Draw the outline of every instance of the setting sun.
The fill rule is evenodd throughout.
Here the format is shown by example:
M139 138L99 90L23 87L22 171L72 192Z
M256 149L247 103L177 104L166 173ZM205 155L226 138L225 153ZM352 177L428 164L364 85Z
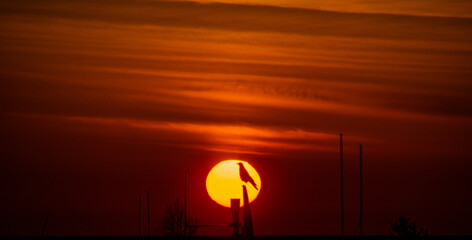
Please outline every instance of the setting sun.
M212 169L209 173L206 180L206 186L209 196L217 203L226 207L230 207L230 199L235 198L241 199L241 207L243 204L242 187L245 183L241 180L239 172L240 171L238 163L243 163L244 168L245 168L254 181L258 189L255 188L251 183L247 182L246 185L248 193L249 202L254 201L257 197L261 188L261 180L259 175L255 169L247 162L239 160L226 160L219 163L215 166Z

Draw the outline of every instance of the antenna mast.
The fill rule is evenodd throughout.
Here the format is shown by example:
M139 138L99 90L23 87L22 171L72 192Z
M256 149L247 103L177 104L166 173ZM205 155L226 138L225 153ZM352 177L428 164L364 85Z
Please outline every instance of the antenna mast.
M344 200L343 181L343 136L341 132L340 137L340 177L341 203L341 236L344 236Z

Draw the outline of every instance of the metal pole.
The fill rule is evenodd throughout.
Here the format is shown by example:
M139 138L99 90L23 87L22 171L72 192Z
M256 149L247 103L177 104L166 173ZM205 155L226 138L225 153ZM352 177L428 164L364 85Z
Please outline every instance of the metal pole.
M185 171L185 182L184 180L185 184L183 185L185 185L184 202L184 236L188 235L187 234L187 171Z
M240 234L239 233L239 229L240 225L239 223L240 205L240 199L231 199L231 206L233 221L233 234L232 234L234 238L238 239Z
M150 225L151 227L150 220L150 201L149 192L147 192L147 207L148 213L147 211L148 223L148 236L150 236Z
M247 239L252 239L254 235L252 220L252 219L248 197L247 189L245 185L241 186L243 187L243 218L245 237Z
M138 211L138 235L140 238L141 234L141 196L139 195Z
M341 236L344 236L344 203L343 196L344 198L343 183L343 138L342 138L343 136L341 132L340 137L340 174L341 200Z
M360 144L360 214L359 212L360 220L360 236L362 236L362 223L363 218L362 203L362 144Z

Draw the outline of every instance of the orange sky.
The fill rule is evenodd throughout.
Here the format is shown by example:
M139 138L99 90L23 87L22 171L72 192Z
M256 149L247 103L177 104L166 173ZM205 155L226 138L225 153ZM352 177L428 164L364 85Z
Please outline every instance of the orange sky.
M205 175L218 160L241 158L258 168L266 187L254 204L256 231L268 235L293 234L338 235L338 152L338 133L346 135L348 228L356 228L357 144L364 143L366 153L366 234L387 234L389 221L402 214L409 215L430 228L430 234L471 234L470 208L470 158L472 67L472 7L470 1L397 1L393 2L353 0L341 4L324 1L259 1L198 1L46 1L0 2L0 62L2 117L2 157L6 165L0 170L7 193L0 210L0 215L10 216L11 222L1 222L0 234L36 234L34 227L23 231L19 225L22 214L29 214L28 223L32 226L50 210L68 221L51 225L50 234L95 235L134 235L134 198L138 191L161 189L163 194L156 203L154 216L157 220L168 202L181 196L180 185L184 169L192 169L195 201L191 212L205 222L227 221L226 215L202 192ZM287 223L282 229L270 214L273 208L289 203L301 208L285 208L281 216ZM124 220L101 227L99 223L83 224L84 219L105 218L111 214ZM110 196L125 199L118 203L109 203ZM24 210L16 216L9 206ZM85 197L81 211L75 203ZM292 180L283 182L278 178L280 174ZM66 204L54 209L57 201ZM280 199L278 203L270 203L272 198ZM218 213L208 217L207 210Z

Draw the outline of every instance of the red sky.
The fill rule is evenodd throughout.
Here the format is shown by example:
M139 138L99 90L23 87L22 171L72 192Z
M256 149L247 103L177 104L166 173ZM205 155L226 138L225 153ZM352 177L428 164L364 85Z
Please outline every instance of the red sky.
M50 213L46 235L137 235L137 198L150 190L153 229L158 230L166 207L175 199L182 199L184 170L189 174L189 214L198 218L199 223L226 223L231 220L229 210L213 203L205 191L205 177L213 165L225 159L243 159L258 169L263 186L258 199L252 205L256 235L336 235L340 233L339 190L339 132L345 135L345 232L349 235L355 232L358 221L358 145L364 144L364 234L388 234L389 222L404 215L415 220L420 227L428 228L431 235L472 235L471 152L472 116L472 4L468 1L374 1L352 0L339 4L318 0L270 1L180 1L20 1L0 2L0 36L1 160L0 235L40 235L45 216ZM231 235L231 229L202 230L198 234Z

